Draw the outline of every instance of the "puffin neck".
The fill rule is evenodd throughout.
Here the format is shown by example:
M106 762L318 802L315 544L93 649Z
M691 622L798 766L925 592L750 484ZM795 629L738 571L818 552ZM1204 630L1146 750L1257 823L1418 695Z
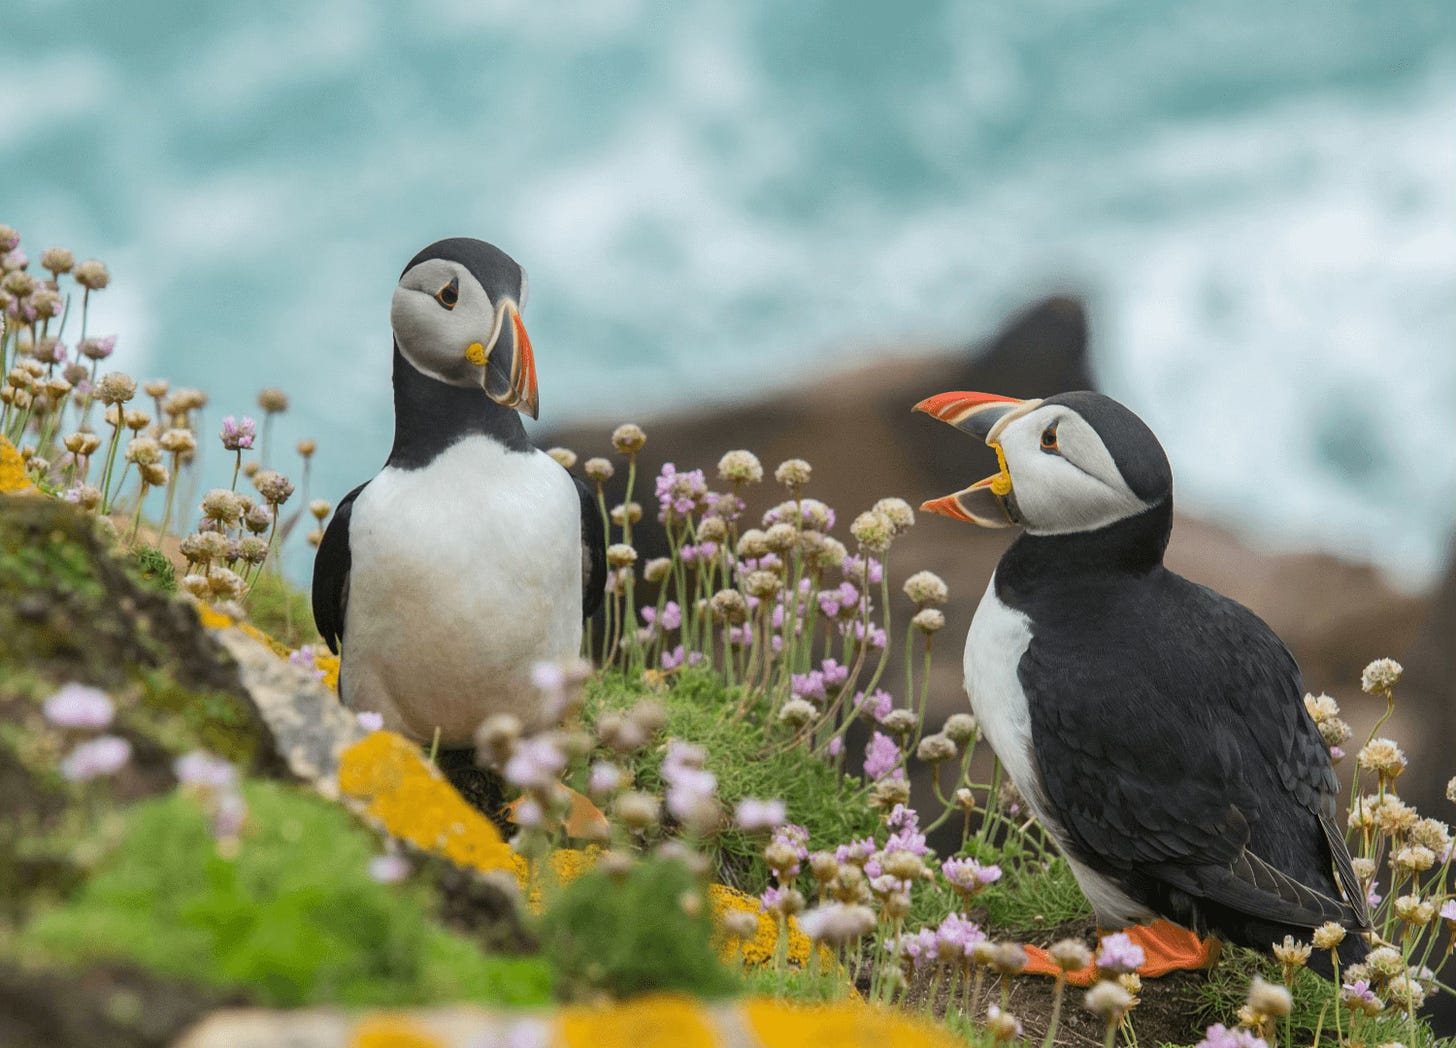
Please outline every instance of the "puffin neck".
M465 437L479 435L492 437L511 451L525 452L533 449L518 413L491 400L482 389L453 386L422 374L405 359L396 343L394 348L393 377L395 428L394 442L386 465L402 469L418 469L427 465L442 452Z
M995 574L997 591L1011 594L1051 580L1064 580L1093 574L1110 575L1144 575L1161 566L1172 525L1172 499L1170 494L1162 501L1138 514L1093 531L1054 535L1022 534L1004 554Z

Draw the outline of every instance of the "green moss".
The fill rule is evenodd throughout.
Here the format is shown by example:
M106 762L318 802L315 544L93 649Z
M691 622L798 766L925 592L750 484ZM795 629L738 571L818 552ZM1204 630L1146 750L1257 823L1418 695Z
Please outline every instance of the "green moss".
M265 782L246 786L249 820L239 853L233 860L220 856L203 812L195 800L177 793L140 803L128 811L121 843L69 904L37 916L22 932L22 945L52 960L80 963L103 960L133 961L159 973L250 993L264 1003L281 1006L321 1003L404 1005L466 999L487 1003L533 1004L549 998L549 972L539 961L488 957L430 920L418 889L377 884L366 873L374 840L341 809L304 791Z
M141 690L141 702L123 707L122 720L125 725L154 739L172 754L179 754L198 747L205 748L234 762L248 765L256 758L259 741L255 715L240 697L223 692L195 691L183 687L165 672L140 671L136 678Z
M739 990L739 982L719 958L713 944L714 929L703 888L679 862L656 858L638 864L618 880L603 872L590 872L565 887L553 902L542 922L542 946L557 975L559 988L567 998L589 998L603 992L620 998L653 991L680 991L704 997L724 996Z
M128 560L134 574L143 582L163 592L174 593L177 588L175 569L171 562L161 550L153 546L139 545L130 552Z

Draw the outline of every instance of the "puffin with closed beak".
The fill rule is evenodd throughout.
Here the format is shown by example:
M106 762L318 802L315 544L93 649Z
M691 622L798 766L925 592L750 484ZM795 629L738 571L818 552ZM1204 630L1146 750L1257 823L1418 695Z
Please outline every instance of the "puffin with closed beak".
M1135 413L1109 397L1086 391L1028 400L971 392L951 392L928 398L914 407L988 444L998 454L999 472L961 491L923 503L923 510L986 527L1020 527L1021 533L1000 560L975 614L964 653L965 688L982 729L1004 768L1064 854L1102 929L1120 929L1162 919L1200 934L1265 951L1287 935L1308 942L1315 927L1334 921L1351 931L1338 950L1345 965L1365 956L1371 919L1337 817L1338 786L1326 746L1304 706L1300 669L1278 637L1246 607L1168 570L1162 560L1173 522L1172 473L1161 443Z
M391 306L395 432L393 446L383 469L340 501L316 554L312 593L315 624L331 650L341 655L339 694L348 708L381 713L385 727L424 743L436 739L446 748L470 745L480 721L495 713L514 713L529 730L549 721L530 679L535 664L575 658L580 650L584 622L602 601L606 570L603 526L587 487L529 441L520 415L537 416L538 394L534 353L521 318L528 282L522 268L499 248L479 240L456 237L431 244L409 261L396 285Z

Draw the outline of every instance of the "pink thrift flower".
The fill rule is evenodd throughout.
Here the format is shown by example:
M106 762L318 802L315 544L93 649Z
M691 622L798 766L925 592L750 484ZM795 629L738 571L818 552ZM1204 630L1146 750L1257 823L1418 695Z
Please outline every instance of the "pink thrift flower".
M305 645L290 653L288 661L292 665L304 670L315 680L322 680L326 672L315 665L315 648L311 645Z
M61 774L70 781L85 782L101 777L108 777L118 772L129 761L132 751L130 743L123 738L108 735L99 737L77 745L62 761L60 767Z
M784 802L778 799L764 800L753 798L743 798L736 806L735 821L739 828L748 832L770 830L783 823L786 817L786 807Z
M1145 954L1141 947L1133 943L1127 934L1119 932L1103 936L1096 955L1096 964L1100 970L1119 973L1133 972L1145 962Z
M180 784L212 790L223 790L235 787L237 778L236 770L231 763L205 750L193 750L175 760L173 764L174 773Z
M252 418L244 417L240 423L232 416L227 416L222 420L221 440L225 449L233 451L252 449L256 434L256 423Z
M901 752L893 739L876 730L866 747L864 772L871 781L878 781L897 768L901 760Z
M383 726L383 717L381 713L374 711L359 711L356 715L357 722L363 729L370 732L382 730Z
M43 702L43 715L53 725L63 728L87 730L98 730L110 726L114 716L114 706L108 695L99 689L76 683L68 683Z
M395 884L404 881L412 871L410 865L406 859L394 853L386 853L372 858L368 865L368 875L377 882L384 884Z

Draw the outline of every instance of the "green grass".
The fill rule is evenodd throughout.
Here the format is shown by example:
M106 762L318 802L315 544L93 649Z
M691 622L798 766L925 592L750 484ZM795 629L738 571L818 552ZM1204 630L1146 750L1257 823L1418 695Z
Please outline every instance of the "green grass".
M649 693L663 702L669 714L662 738L676 737L701 746L707 751L707 767L719 777L719 797L731 816L733 806L743 797L778 798L786 802L788 820L808 829L811 850L829 848L880 829L880 818L858 794L848 792L842 779L830 766L798 749L775 753L767 749L762 725L751 719L732 720L735 697L718 677L702 669L679 674L668 693L653 693L617 674L598 676L588 688L587 720L604 710L629 708ZM726 882L755 894L767 887L767 873L760 856L767 841L762 834L747 835L730 826L707 844ZM642 788L661 792L662 746L650 746L629 764Z
M322 644L315 628L310 598L306 591L292 586L268 566L256 581L245 600L250 623L276 640L294 649L306 644Z
M677 860L647 859L617 877L599 871L587 873L562 889L541 921L543 951L552 964L562 995L569 999L590 999L604 992L617 998L658 991L676 991L709 998L733 994L741 988L738 978L721 961L713 944L714 926L702 885Z
M301 789L261 782L248 784L249 825L236 858L221 857L199 803L178 793L138 804L126 813L122 841L69 903L36 916L21 934L21 945L49 960L78 963L105 960L133 961L162 974L247 992L263 1003L278 1006L330 1003L357 1005L407 1005L459 1000L504 1004L536 1004L550 999L550 972L541 960L486 957L471 943L432 922L420 888L377 884L366 873L375 840L342 809Z
M1233 1027L1238 1009L1244 1004L1250 982L1257 975L1272 983L1283 983L1282 967L1271 958L1247 949L1225 946L1219 962L1205 980L1187 988L1186 1008L1200 1028L1218 1022ZM1278 1034L1281 1043L1312 1044L1323 1012L1321 1044L1335 1044L1334 985L1307 969L1298 969L1290 987L1295 1005L1290 1020L1293 1041L1286 1040L1282 1022ZM1431 1048L1436 1042L1428 1026L1417 1017L1414 1035L1404 1012L1352 1019L1350 1012L1341 1008L1340 1020L1346 1040L1373 1045L1397 1041L1409 1048Z

